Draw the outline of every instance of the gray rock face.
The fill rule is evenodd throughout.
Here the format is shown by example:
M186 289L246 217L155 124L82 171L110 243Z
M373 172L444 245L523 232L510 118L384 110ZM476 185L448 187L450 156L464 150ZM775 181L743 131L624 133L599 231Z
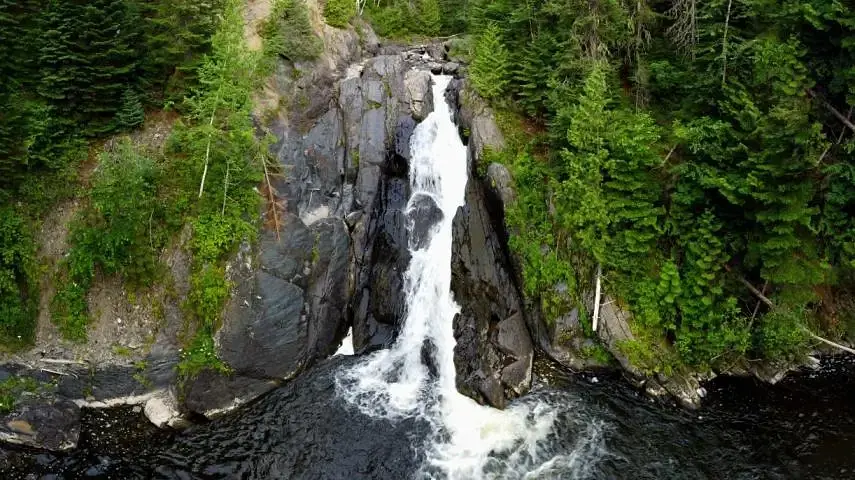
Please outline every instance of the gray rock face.
M411 70L406 72L404 83L406 91L406 95L405 99L409 105L412 116L415 120L420 121L424 119L434 109L434 102L432 90L432 80L430 75L427 71L419 70Z
M453 226L452 290L462 311L455 319L455 336L458 342L455 351L458 390L501 409L507 400L527 392L531 382L533 355L533 345L523 317L523 303L511 270L508 255L487 205L485 188L477 178L471 178L467 185L466 205L457 212Z
M279 232L263 231L256 258L249 267L237 266L230 273L237 286L216 339L218 356L235 371L234 379L226 379L209 372L191 382L186 403L191 410L202 413L219 410L240 398L256 394L268 380L289 379L309 365L333 353L344 336L352 315L356 348L386 344L392 339L403 314L402 277L409 259L404 209L408 195L406 160L409 156L409 139L417 122L433 109L430 76L425 72L409 72L402 54L380 55L355 64L347 42L338 42L333 68L313 66L309 82L299 81L297 95L311 99L292 111L289 119L274 119L270 127L278 141L273 148L285 174L274 185L286 211L279 212ZM287 83L284 71L280 79L283 86Z
M452 289L461 308L461 313L455 320L457 382L459 390L484 402L500 408L510 399L527 392L531 382L533 355L533 342L526 324L525 307L507 246L503 204L492 181L483 182L474 172L474 166L466 189L466 205L458 211L453 227ZM483 102L474 97L469 99L464 82L455 82L446 97L453 106L460 126L472 132L468 146L469 160L472 166L481 160L484 147L501 148L504 142L490 111ZM509 188L509 174L503 180ZM503 172L494 167L497 176Z
M495 150L500 150L504 148L505 144L504 138L495 120L494 114L485 101L475 94L473 89L469 85L468 81L464 80L459 87L459 123L470 130L469 144L470 150L476 159L481 159L485 147Z
M192 384L185 393L185 405L190 411L203 415L208 418L214 418L239 406L247 403L278 386L279 382L271 380L262 380L236 375L225 375L207 370L200 373L196 380Z
M79 436L80 408L73 402L60 396L50 400L35 398L30 399L26 398L21 399L13 412L0 418L0 441L37 448L58 451L70 450L77 446Z
M511 175L505 166L497 163L493 163L488 166L487 173L487 179L491 190L498 198L501 201L502 209L504 209L504 205L509 205L515 200L516 196L513 187L513 181Z

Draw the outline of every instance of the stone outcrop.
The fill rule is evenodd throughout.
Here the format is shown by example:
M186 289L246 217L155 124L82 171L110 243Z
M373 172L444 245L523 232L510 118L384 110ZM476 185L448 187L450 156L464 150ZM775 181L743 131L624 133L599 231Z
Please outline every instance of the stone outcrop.
M458 90L462 86L458 81L448 96L457 113L461 128L470 130L468 149L470 173L466 191L466 205L457 211L453 227L452 290L462 310L455 320L455 360L458 389L470 396L500 408L509 400L527 392L531 383L534 346L526 325L524 305L513 270L507 246L502 206L490 191L490 187L476 173L476 166L485 148L501 148L505 143L488 107L474 98L466 98L467 90Z
M24 397L18 400L18 404L12 413L0 417L0 441L31 447L57 451L64 451L72 449L77 446L80 430L80 408L72 401L62 397L53 396L49 398L30 398Z

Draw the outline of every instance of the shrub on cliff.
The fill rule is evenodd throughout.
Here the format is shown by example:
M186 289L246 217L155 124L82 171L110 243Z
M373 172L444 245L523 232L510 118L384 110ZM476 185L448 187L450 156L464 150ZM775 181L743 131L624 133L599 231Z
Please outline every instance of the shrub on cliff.
M274 5L273 12L261 31L265 42L265 50L268 54L279 55L293 61L312 59L320 55L323 48L322 42L315 34L312 27L307 6L303 0L279 0Z
M356 13L356 4L354 0L327 0L323 13L327 24L339 28L346 28L350 20Z
M13 348L31 341L35 323L35 298L37 298L37 284L35 280L35 247L28 227L23 217L11 207L0 208L0 345Z

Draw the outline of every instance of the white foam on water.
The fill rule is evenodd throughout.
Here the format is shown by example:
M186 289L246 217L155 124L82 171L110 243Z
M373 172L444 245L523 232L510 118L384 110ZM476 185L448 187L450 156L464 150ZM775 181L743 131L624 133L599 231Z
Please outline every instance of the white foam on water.
M418 415L432 426L432 436L426 441L425 463L418 474L423 478L470 479L553 478L560 470L562 478L581 478L600 450L602 434L598 423L591 423L579 437L580 445L569 454L557 454L546 447L554 433L558 409L554 402L517 402L504 411L480 405L456 391L454 355L453 319L460 310L451 293L452 227L457 208L464 206L467 177L467 151L460 138L443 95L452 77L435 75L433 90L435 109L414 131L411 141L412 158L409 167L412 195L407 207L411 211L428 196L442 212L442 219L428 229L427 241L416 243L411 239L411 261L405 274L406 317L399 337L391 348L374 352L354 366L340 371L336 380L339 394L369 416L393 419ZM433 376L423 361L423 349L426 344L433 344L427 351L434 357L436 371Z

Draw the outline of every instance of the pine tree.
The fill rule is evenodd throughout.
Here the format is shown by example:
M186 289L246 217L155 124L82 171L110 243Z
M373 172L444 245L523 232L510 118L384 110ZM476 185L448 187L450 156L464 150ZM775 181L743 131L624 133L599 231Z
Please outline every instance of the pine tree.
M315 33L312 27L307 6L303 0L279 0L274 5L273 12L268 23L264 26L263 33L266 51L274 53L293 61L298 61L316 58L323 50L322 42Z
M127 88L122 97L122 106L116 115L116 121L120 129L125 130L129 130L139 126L145 121L145 114L142 103L138 94L133 89Z
M145 89L151 91L156 99L163 99L177 102L183 99L186 93L196 85L196 70L205 54L210 52L211 39L223 10L224 0L156 0L151 2L141 1L139 7L143 21L142 27L145 39L146 53L142 61L143 80Z
M39 61L44 73L38 92L56 107L59 115L82 122L88 134L105 133L115 128L114 116L121 106L122 96L127 86L134 84L136 77L139 16L124 0L101 0L85 3L50 0L44 13L44 36L40 50Z
M501 41L499 27L495 24L490 24L481 34L478 39L474 51L474 56L470 68L470 78L475 88L483 97L493 99L499 98L505 91L509 83L510 61L508 52Z

